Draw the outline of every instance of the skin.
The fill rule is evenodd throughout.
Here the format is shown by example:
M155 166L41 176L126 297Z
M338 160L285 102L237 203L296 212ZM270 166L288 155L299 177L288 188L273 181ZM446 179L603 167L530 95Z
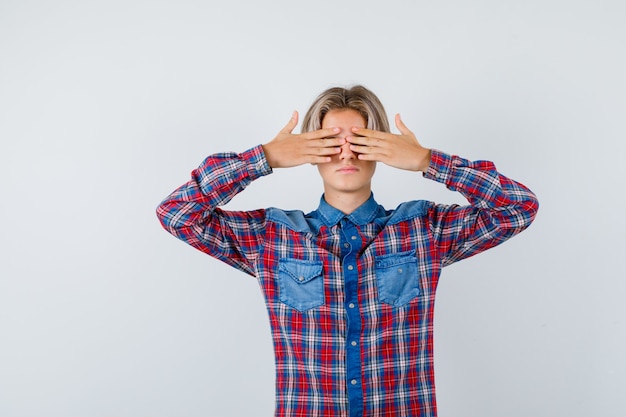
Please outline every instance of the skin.
M262 145L269 165L273 168L286 168L309 163L317 165L324 184L324 197L329 204L347 214L352 212L368 199L371 193L371 181L377 161L396 168L413 171L426 171L430 162L431 151L420 144L413 133L404 125L399 114L394 118L399 134L376 131L365 128L366 122L359 113L350 109L328 111L322 122L321 130L298 134L292 133L298 122L298 113L294 112L291 119L272 141Z
M324 198L328 203L344 212L351 212L367 200L371 194L371 180L374 174L376 166L376 160L364 160L358 159L358 154L353 150L348 138L353 134L352 129L355 127L363 129L366 125L365 119L356 111L348 109L329 111L322 121L322 128L337 127L340 131L333 137L338 137L347 141L339 148L341 152L332 156L330 162L318 164L317 167L324 184Z

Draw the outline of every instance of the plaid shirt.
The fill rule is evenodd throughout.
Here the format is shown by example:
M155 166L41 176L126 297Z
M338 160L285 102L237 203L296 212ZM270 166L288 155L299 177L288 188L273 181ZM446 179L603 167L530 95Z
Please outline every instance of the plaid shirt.
M371 198L353 213L345 215L322 200L318 209L308 214L271 208L252 211L226 211L219 208L257 178L271 173L261 147L257 146L240 154L226 153L209 156L192 174L192 179L172 193L156 210L164 228L175 236L202 251L257 278L265 298L271 324L276 363L276 416L436 416L433 359L433 319L435 295L441 268L501 243L530 225L538 209L537 197L524 186L498 173L490 161L473 162L433 150L430 165L424 177L443 183L451 190L462 192L471 206L439 205L425 201L408 202L389 212Z

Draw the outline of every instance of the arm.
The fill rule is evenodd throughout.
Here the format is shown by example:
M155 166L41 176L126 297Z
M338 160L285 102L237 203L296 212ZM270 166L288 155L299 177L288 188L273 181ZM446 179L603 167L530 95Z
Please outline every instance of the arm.
M424 172L424 177L443 183L451 190L461 192L468 200L471 205L462 207L458 206L433 205L430 213L432 233L444 266L448 265L499 244L528 227L534 219L538 209L537 197L525 186L506 177L499 173L493 163L486 161L471 162L456 156L451 156L438 151L427 149L420 145L415 136L403 123L397 114L396 125L400 131L399 135L365 129L352 129L356 136L348 138L352 149L359 153L359 159L380 161L396 168Z
M194 247L231 265L249 274L254 275L253 263L262 245L264 235L265 223L264 210L245 212L232 212L221 210L218 206L225 204L246 187L251 181L272 172L266 160L261 147L258 146L240 154L228 153L217 154L207 157L200 166L191 173L191 180L179 187L164 200L157 208L157 215L163 227L171 234Z
M455 205L434 205L430 211L432 233L445 266L483 251L499 244L526 229L533 221L538 210L538 199L527 187L499 173L493 163L488 161L479 161L471 162L465 159L433 150L430 164L423 177L443 183L449 190L461 192L467 199L471 205L462 207Z
M270 174L273 168L296 166L307 162L324 163L331 159L329 155L337 153L344 139L323 139L336 133L333 129L324 129L299 135L291 133L298 121L298 115L295 111L290 121L272 141L262 146L258 146L240 154L230 153L215 154L206 158L200 166L192 172L192 178L167 197L157 208L157 215L164 228L176 237L196 248L254 276L254 262L263 246L265 231L265 210L259 210L246 212L226 211L219 208L248 186L250 182L262 176Z

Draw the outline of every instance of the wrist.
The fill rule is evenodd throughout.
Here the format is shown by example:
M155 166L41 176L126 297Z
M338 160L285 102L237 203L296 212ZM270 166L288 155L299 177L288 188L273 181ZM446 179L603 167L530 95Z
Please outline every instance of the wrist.
M417 171L425 172L427 171L431 161L432 151L431 149L427 148L423 148L423 155L420 159L420 163L417 169Z
M271 149L271 145L269 144L263 144L261 145L260 145L264 155L266 161L270 168L276 168L276 164L272 156Z

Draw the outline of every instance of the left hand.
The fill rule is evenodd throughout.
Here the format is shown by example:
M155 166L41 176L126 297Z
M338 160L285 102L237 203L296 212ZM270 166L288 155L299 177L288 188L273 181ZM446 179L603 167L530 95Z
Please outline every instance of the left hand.
M401 134L388 133L362 128L351 128L354 135L346 138L351 143L350 148L353 152L357 153L360 160L379 161L396 168L414 171L426 171L430 162L431 150L422 146L417 140L415 135L408 129L401 119L398 113L395 118L395 124Z

